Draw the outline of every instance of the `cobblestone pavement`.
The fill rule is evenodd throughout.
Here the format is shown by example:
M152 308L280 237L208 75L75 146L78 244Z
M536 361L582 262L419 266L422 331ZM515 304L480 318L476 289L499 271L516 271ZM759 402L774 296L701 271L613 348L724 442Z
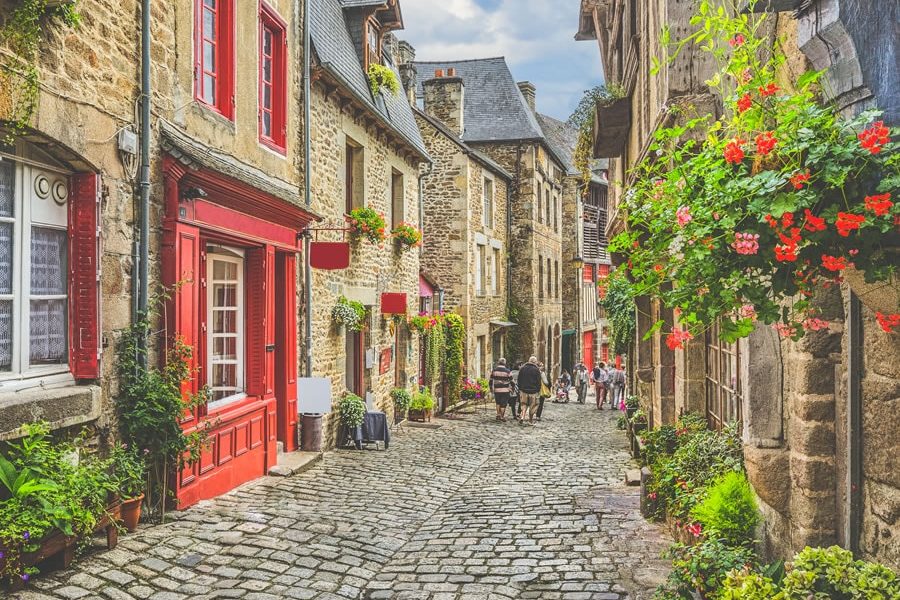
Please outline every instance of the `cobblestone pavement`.
M117 549L85 557L69 570L37 578L30 591L14 596L20 600L96 598L171 600L190 598L426 600L552 599L642 600L665 574L665 563L658 558L668 543L660 529L640 519L637 489L623 487L624 470L632 464L625 448L625 433L615 430L616 411L599 412L589 404L547 404L544 421L532 427L493 421L492 408L456 420L442 419L441 429L409 428L395 435L389 452L333 451L311 470L288 479L264 478L178 514L174 523L142 529L121 539Z

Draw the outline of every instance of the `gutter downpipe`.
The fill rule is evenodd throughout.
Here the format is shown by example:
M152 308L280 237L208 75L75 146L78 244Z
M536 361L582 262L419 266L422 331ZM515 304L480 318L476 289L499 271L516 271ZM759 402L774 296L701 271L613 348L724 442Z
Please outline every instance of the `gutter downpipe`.
M140 137L141 143L140 154L140 209L138 263L138 289L135 319L142 319L147 315L149 300L149 283L148 279L149 249L150 170L150 149L151 81L150 77L151 63L150 49L151 35L151 17L150 0L141 0L142 14L141 58L142 64ZM146 366L147 337L145 332L139 337L138 360L141 366Z
M847 320L849 341L848 346L848 383L847 434L848 468L846 490L849 506L846 535L846 542L848 549L855 553L859 553L861 515L862 477L862 442L863 438L861 384L863 364L863 336L861 303L858 296L851 291L849 301L849 312Z
M433 162L429 162L427 170L418 176L418 215L420 228L424 233L424 178L432 174L434 165ZM419 249L420 259L423 253L423 246Z
M311 126L311 82L310 77L311 67L310 0L303 0L303 81L304 125L303 129L304 143L304 197L307 208L311 207L311 142L310 138ZM312 321L313 298L312 277L310 262L310 250L311 234L307 231L304 236L306 304L305 309L306 315L305 332L306 336L305 345L305 373L307 377L312 377L313 366Z

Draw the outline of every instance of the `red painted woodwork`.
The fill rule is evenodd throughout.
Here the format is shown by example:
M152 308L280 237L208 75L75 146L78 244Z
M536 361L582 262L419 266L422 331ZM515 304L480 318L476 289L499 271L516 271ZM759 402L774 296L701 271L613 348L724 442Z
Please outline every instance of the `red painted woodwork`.
M405 315L407 312L407 293L382 293L381 298L381 314L401 314Z
M616 355L615 359L615 363L616 369L621 369L622 367L622 356L620 355Z
M203 0L195 0L194 29L194 96L199 102L229 119L233 119L235 99L234 81L235 67L234 53L235 39L234 0L220 0L213 6ZM213 70L206 71L203 64L204 42L212 46L213 61L215 66ZM204 91L205 83L204 74L211 75L214 102L206 102ZM204 11L213 19L213 29L212 36L206 36L203 31Z
M287 49L286 24L273 9L264 3L260 3L259 54L259 72L258 76L259 86L259 136L260 142L283 154L286 150L287 128ZM268 136L264 130L263 116L269 116L271 132ZM270 52L266 52L264 41L267 33L272 37ZM267 61L270 66L268 78L265 73L264 65ZM265 98L267 94L264 92L268 92L269 101L268 106Z
M380 359L379 374L382 375L386 373L390 370L393 355L392 348L389 347L382 350L380 354Z
M588 370L592 370L594 365L594 353L593 348L595 331L589 331L583 333L583 362Z
M297 449L298 402L297 387L297 351L296 268L296 256L285 253L278 253L276 257L276 284L275 305L276 351L275 358L276 366L275 389L277 417L277 438L284 446L284 451L289 452Z
M609 361L609 345L605 343L602 346L601 352L602 360L603 362L608 363Z
M311 267L315 269L324 270L342 270L348 268L350 264L351 249L349 242L324 242L312 241L310 245L309 258Z
M75 379L95 379L99 377L99 258L98 223L100 191L100 176L95 173L80 173L72 176L68 210L69 236L69 346L71 350L69 358L70 368Z
M205 316L205 248L208 243L222 243L243 249L245 256L245 398L211 410L204 406L182 423L186 431L209 430L209 444L196 464L188 464L174 479L178 508L185 508L202 499L215 497L242 483L264 475L277 461L277 440L282 435L287 450L295 449L297 417L297 362L296 271L297 233L318 217L300 207L267 194L244 183L205 169L189 171L170 157L164 158L166 212L162 253L164 282L169 285L181 282L168 305L167 327L193 349L197 376L185 384L185 393L195 392L206 377L207 350L202 327ZM200 187L209 194L205 200L181 200L185 187Z

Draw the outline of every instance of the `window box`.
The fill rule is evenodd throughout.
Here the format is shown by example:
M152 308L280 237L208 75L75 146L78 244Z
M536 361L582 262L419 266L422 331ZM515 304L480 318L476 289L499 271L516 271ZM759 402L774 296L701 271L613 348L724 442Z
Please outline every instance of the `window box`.
M618 99L607 105L597 104L594 122L594 158L613 158L621 156L624 150L631 124L631 96Z

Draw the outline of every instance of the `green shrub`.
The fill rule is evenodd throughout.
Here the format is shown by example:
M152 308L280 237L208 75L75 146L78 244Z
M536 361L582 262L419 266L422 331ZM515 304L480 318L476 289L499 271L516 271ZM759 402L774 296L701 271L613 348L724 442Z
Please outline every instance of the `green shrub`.
M410 407L411 410L433 410L435 402L429 388L425 387L419 392L413 393L412 400Z
M668 555L673 561L673 569L666 582L655 591L654 600L692 600L694 591L700 592L705 597L711 597L721 586L727 575L732 571L755 566L758 559L752 549L745 547L732 547L720 539L711 538L692 546L677 544L670 549Z
M810 599L857 600L894 600L900 597L900 580L894 572L879 564L854 559L852 553L836 546L828 548L806 548L796 555L792 563L787 564L783 581L777 582L770 575L746 569L729 574L725 579L718 597L723 600L803 600Z
M644 464L652 464L656 462L661 458L672 454L676 450L678 438L675 427L670 425L664 425L660 427L646 432L642 436L642 440L644 444L644 451L643 458Z
M745 474L738 471L731 471L723 476L708 489L706 497L690 512L693 518L701 524L705 533L721 538L733 545L747 545L753 542L755 526L761 521L755 496Z
M409 409L412 401L412 395L406 388L397 388L391 391L391 397L396 407L402 412L404 412Z
M338 407L341 421L346 426L352 428L358 427L363 422L366 410L366 403L358 396L351 393L346 393L339 403Z

